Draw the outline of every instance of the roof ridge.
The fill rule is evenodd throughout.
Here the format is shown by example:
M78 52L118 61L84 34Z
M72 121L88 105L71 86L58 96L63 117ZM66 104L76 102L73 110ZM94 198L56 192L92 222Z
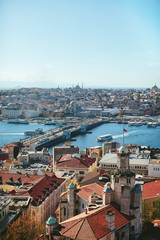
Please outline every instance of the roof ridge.
M84 217L80 227L79 226L79 230L78 230L76 235L75 238L76 238L80 231L80 229L81 229L83 224L85 220L85 219Z
M81 189L91 185L96 184L96 185L102 187L100 188L104 188L99 184L98 185L95 181L95 183L91 183L80 187L79 189Z
M95 233L92 228L87 218L86 219L89 225L91 230L92 230L93 234L97 240ZM97 220L97 222L98 222L98 221Z
M64 230L63 234L70 230L72 228L79 223L81 223L79 222L85 219L82 218L81 217L78 221L65 231ZM68 218L67 220L69 220ZM73 221L74 221L74 220L73 219Z
M86 217L86 218L90 218L92 216L97 214L97 212L102 212L104 209L105 208L109 207L110 205L115 208L112 204L108 204L108 205L103 206L100 208L95 209L95 210L99 210L92 213L88 212L91 213L87 216Z

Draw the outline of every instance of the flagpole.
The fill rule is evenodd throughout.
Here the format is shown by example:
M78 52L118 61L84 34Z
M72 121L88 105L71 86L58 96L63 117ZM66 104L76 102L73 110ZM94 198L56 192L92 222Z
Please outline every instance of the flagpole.
M124 145L124 127L123 129L123 147Z

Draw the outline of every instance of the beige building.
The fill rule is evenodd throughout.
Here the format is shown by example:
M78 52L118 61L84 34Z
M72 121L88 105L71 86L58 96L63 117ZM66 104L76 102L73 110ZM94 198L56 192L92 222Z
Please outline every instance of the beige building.
M48 150L49 149L43 148L43 150L41 151L32 151L24 150L18 154L17 158L19 163L22 165L27 165L32 162L34 162L32 163L39 161L37 162L41 162L48 163L49 165L51 158L51 156Z
M75 174L75 175L80 182L88 172L94 172L97 168L97 160L94 158L92 158L80 155L81 154L69 155L69 154L61 157L56 165L56 171L60 171L63 174L70 175Z
M38 224L42 224L46 222L46 221L51 215L54 216L59 203L59 198L62 193L66 190L66 180L53 177L45 176L45 178L43 179L36 185L28 191L28 194L32 197L31 206L31 211L30 215L33 220Z
M65 146L59 147L53 147L53 172L55 172L55 168L58 161L63 155L70 154L74 154L79 153L79 147L77 147L71 146L70 144Z

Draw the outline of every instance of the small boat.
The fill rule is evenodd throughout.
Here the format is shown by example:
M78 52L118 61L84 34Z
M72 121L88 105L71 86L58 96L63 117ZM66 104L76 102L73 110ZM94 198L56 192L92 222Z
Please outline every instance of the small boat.
M129 127L134 126L136 126L136 122L134 121L129 121L128 124Z
M24 120L9 120L8 123L11 124L29 124L29 122Z
M106 134L108 135L103 135L98 137L97 140L99 142L108 141L112 140L112 135L110 134Z
M156 128L157 127L157 123L153 122L148 122L147 127L150 128Z
M39 134L43 134L43 129L39 128L35 130L28 130L24 131L24 135L32 136L35 135Z

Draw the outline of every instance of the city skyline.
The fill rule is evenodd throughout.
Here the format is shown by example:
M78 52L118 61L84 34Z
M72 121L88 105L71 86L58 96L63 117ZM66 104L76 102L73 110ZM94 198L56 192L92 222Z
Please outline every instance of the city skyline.
M65 1L54 1L56 0L38 1L2 0L0 4L0 50L1 54L0 63L0 76L1 88L30 87L52 88L61 87L71 87L78 84L87 88L150 88L159 83L160 75L160 18L159 14L160 4L158 0L148 1L150 0L133 0L129 1L123 0L108 1L102 0L101 2L90 0L75 1L71 0Z

